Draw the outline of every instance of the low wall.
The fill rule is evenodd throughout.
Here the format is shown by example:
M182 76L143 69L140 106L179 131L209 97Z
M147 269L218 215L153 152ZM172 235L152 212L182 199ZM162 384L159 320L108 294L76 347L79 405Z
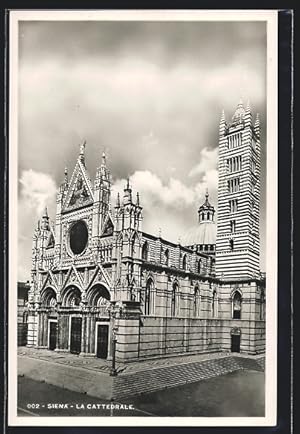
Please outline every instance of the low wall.
M257 354L263 353L265 349L265 321L208 319L186 318L149 317L142 317L139 327L136 331L138 334L138 358L142 359L154 357L187 353L194 353L224 351L231 351L231 335L234 330L239 330L240 336L240 353Z

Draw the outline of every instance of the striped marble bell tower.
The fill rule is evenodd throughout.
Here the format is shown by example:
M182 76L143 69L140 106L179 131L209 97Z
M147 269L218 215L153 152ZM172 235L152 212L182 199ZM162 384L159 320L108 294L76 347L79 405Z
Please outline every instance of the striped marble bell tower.
M231 120L226 122L224 111L220 121L219 134L219 173L218 196L218 215L216 249L216 276L225 280L247 279L259 276L259 256L260 248L259 225L260 203L260 124L258 114L254 124L253 122L250 107L248 102L246 109L240 100Z

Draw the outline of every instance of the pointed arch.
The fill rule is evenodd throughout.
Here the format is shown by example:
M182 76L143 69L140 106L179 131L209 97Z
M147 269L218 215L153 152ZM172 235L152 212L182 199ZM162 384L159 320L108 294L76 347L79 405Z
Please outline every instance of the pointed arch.
M232 318L235 319L241 319L242 303L242 296L239 290L235 290L233 294L232 295Z
M70 286L65 287L61 295L62 305L62 306L67 307L79 307L81 302L81 291L79 287L73 284L69 285Z
M88 305L92 307L98 307L108 303L110 300L110 293L108 289L102 284L97 283L94 285L88 290L86 300L87 298Z
M142 247L142 260L147 261L149 261L149 245L148 241L145 241Z
M42 291L41 296L41 302L42 306L53 307L56 305L57 300L56 296L56 292L53 287L48 286Z
M150 315L154 313L155 308L154 304L155 296L155 288L153 279L150 276L147 280L146 284L144 302L144 314L146 315Z
M177 281L174 281L173 286L172 284L171 303L171 313L170 311L171 317L174 317L178 315L180 311L180 307L179 291L179 286Z

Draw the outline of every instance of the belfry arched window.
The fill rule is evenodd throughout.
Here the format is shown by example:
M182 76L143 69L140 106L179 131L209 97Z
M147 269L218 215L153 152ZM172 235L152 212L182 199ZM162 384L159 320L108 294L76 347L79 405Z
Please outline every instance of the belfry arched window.
M149 315L153 313L154 307L154 284L152 279L150 277L147 281L146 285L145 294L144 309L144 313L145 315Z
M147 241L143 244L142 251L142 258L143 260L148 261L149 251L149 245Z
M200 315L200 306L201 302L200 291L198 287L196 286L194 290L193 308L193 316L195 317L199 317Z
M200 258L197 263L197 273L199 273L200 274L202 270L202 263Z
M239 291L237 291L233 294L232 303L232 318L235 319L241 319L242 298Z
M176 316L179 309L178 302L178 284L175 282L173 285L172 289L171 300L171 316L174 317Z

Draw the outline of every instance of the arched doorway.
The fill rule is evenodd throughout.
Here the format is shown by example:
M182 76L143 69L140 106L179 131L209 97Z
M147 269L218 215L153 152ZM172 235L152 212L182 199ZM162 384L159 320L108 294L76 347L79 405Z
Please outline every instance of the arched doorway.
M46 345L49 350L55 350L57 345L57 319L52 316L56 316L56 312L55 310L57 303L56 293L53 288L47 286L43 292L42 291L41 298L41 307L47 307L48 314L43 320L44 328L44 332L43 345ZM50 315L52 318L49 318Z
M81 353L82 329L82 319L81 314L75 311L79 309L81 301L81 292L79 288L73 285L71 285L65 289L62 295L62 306L68 308L75 313L70 316L69 342L70 353L77 354Z
M96 357L103 359L107 358L109 354L110 338L110 328L108 311L108 307L110 303L110 294L106 287L100 284L96 284L88 291L87 300L89 306L97 310L97 314L98 318L95 325L95 351Z
M237 328L235 328L231 330L231 352L236 353L240 353L241 332L241 330Z

